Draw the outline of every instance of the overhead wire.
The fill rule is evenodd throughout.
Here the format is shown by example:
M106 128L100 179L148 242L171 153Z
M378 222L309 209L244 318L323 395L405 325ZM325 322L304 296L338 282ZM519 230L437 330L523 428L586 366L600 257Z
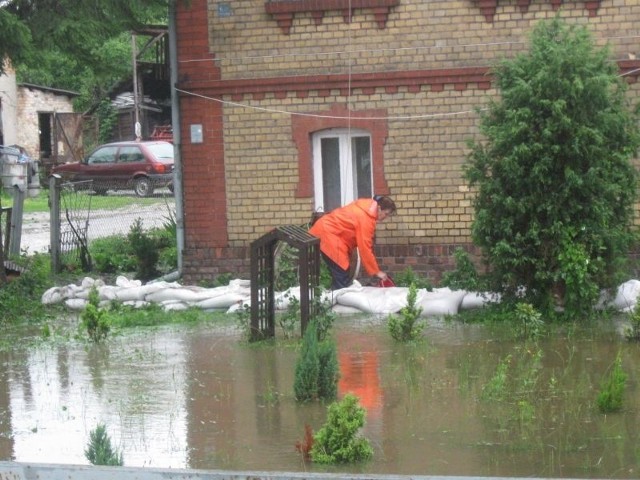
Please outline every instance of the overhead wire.
M178 63L185 63L205 61L220 62L224 60L264 60L288 57L311 56L326 56L347 55L347 81L348 85L346 98L347 116L305 113L251 105L244 103L230 101L215 97L200 94L177 88L176 91L189 95L217 102L226 105L273 113L296 116L347 120L349 132L351 130L352 120L399 120L434 119L470 115L486 109L465 110L445 113L395 116L371 116L363 117L353 116L351 111L352 95L351 90L353 71L353 55L362 53L399 52L413 50L424 50L448 48L456 49L461 48L518 45L524 44L524 41L504 42L490 42L449 45L440 45L418 46L378 49L364 49L352 50L352 19L350 15L347 43L347 49L327 52L289 52L282 54L257 56L253 55L238 57L225 57L182 60ZM640 35L630 35L628 36L620 36L604 37L603 40L637 39ZM633 74L640 71L640 67L618 75L622 77ZM351 0L349 0L349 12L351 12Z

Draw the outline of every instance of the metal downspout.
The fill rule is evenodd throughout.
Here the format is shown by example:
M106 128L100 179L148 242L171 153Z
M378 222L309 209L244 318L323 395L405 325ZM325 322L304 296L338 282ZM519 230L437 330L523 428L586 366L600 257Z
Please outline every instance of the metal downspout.
M177 252L178 274L182 278L183 270L184 230L184 219L182 169L181 146L180 112L179 99L176 89L178 78L177 43L176 34L176 4L177 0L169 0L169 46L170 68L172 117L173 142L174 146L174 191L176 208L177 244Z

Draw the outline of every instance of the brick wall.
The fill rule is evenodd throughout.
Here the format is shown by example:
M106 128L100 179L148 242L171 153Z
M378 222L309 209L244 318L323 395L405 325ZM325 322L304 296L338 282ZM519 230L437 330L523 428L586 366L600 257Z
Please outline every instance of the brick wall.
M341 111L333 126L353 127L372 110L378 113L377 125L385 131L385 141L373 150L382 157L374 187L390 194L398 202L398 216L378 226L377 247L383 266L396 273L408 266L438 282L442 272L453 266L452 253L458 245L476 254L468 237L473 216L472 195L461 176L467 140L477 134L477 108L482 108L496 92L488 74L490 66L504 56L510 57L527 48L527 37L536 21L558 14L574 23L587 25L599 43L610 42L614 56L631 70L640 66L629 54L640 51L637 26L640 22L640 9L631 7L636 1L601 1L597 7L582 1L564 2L560 11L556 2L479 2L492 8L483 11L474 0L446 1L399 0L386 10L386 20L380 23L374 8L355 9L349 17L343 10L299 11L282 21L266 11L264 0L237 0L228 3L231 15L220 16L217 4L194 0L191 9L180 14L187 27L179 28L181 108L185 173L186 250L184 258L185 278L198 281L226 271L245 276L248 271L248 245L276 225L306 223L313 210L312 189L303 189L309 181L309 149L297 133L301 118ZM205 126L204 144L191 146L188 138L189 124L200 122ZM640 87L632 83L629 95L637 97ZM205 29L208 33L206 49L201 40ZM637 73L627 76L631 82L637 81ZM207 15L193 13L206 7Z

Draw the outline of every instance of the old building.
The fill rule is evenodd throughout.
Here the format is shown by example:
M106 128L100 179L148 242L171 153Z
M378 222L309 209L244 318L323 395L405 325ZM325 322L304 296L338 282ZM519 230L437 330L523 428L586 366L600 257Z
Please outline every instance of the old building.
M56 156L60 162L74 160L73 152L68 146L68 139L75 139L76 144L81 143L80 115L73 112L73 99L79 95L75 92L25 83L19 83L18 87L17 104L17 123L18 127L16 143L24 147L31 157L39 160L44 164L49 162L52 156Z
M306 223L315 210L328 210L359 196L388 193L398 202L398 215L377 229L377 252L385 268L394 273L409 266L437 282L442 272L453 265L452 254L457 245L471 250L472 195L461 175L469 138L478 134L476 110L498 94L489 70L498 60L527 50L530 31L537 21L559 15L567 21L587 26L600 44L609 43L622 73L631 85L629 95L639 95L639 62L633 54L640 51L640 11L635 0L275 0L240 0L211 2L194 0L185 5L178 1L177 24L177 53L183 169L185 245L183 263L185 279L194 282L223 272L246 273L249 266L248 245L276 225Z

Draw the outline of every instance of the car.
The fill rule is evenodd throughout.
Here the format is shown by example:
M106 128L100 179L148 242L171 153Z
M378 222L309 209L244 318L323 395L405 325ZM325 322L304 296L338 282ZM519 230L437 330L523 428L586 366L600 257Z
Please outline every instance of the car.
M105 194L109 190L133 190L138 197L146 197L152 195L155 188L169 188L173 193L174 147L169 141L120 141L101 145L80 162L60 164L53 167L51 173L58 175L66 182L78 182L78 189L90 189L99 194ZM80 182L86 182L86 187L81 186Z

